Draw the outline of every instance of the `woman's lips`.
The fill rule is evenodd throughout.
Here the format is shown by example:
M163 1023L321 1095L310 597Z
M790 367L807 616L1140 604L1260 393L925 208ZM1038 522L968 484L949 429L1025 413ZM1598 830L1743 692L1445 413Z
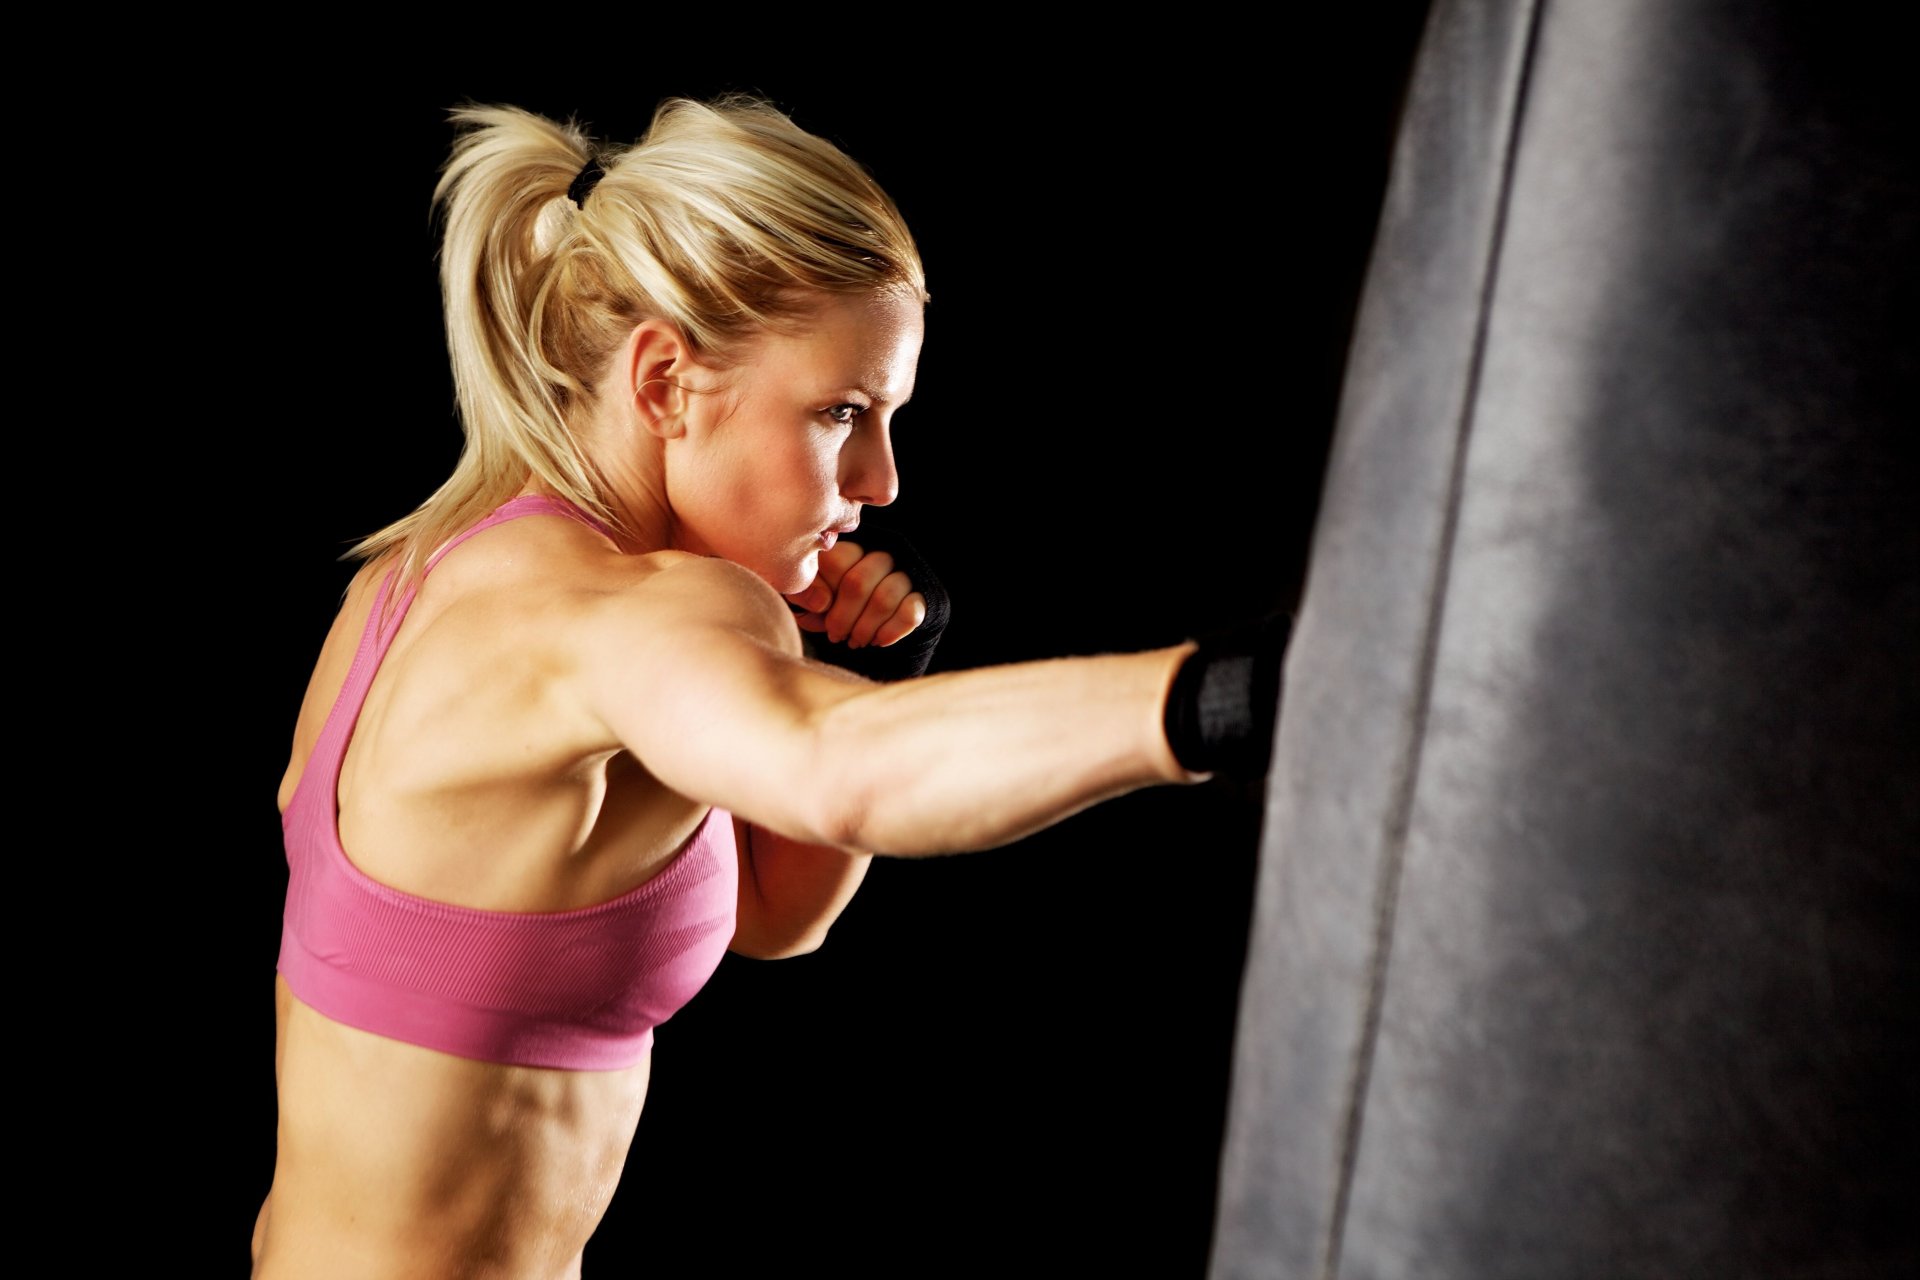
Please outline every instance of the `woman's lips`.
M833 527L823 531L819 536L824 549L830 550L841 537L854 531L859 526L857 521L846 525Z

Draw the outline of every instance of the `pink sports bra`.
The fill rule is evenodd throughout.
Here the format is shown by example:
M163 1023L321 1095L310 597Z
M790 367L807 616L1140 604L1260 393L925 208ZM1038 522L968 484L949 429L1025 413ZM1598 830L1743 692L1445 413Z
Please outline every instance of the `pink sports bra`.
M290 877L277 967L295 997L335 1021L453 1055L507 1064L593 1070L631 1066L649 1051L655 1027L684 1005L714 973L733 935L738 871L731 817L713 808L673 860L655 876L618 898L582 909L545 913L496 912L450 905L404 893L369 878L350 862L339 840L336 792L342 761L372 681L416 594L410 589L384 628L379 623L391 577L381 587L349 672L282 819ZM438 550L428 567L477 531L528 514L560 514L606 531L568 503L525 495L505 504Z

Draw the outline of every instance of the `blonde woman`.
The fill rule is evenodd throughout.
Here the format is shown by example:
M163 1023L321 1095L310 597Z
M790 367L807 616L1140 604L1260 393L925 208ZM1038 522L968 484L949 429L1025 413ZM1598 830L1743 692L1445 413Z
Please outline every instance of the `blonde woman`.
M897 679L923 670L943 612L937 585L904 545L874 546L862 520L899 491L888 424L913 391L927 293L919 255L893 204L856 163L759 100L667 101L637 145L598 149L576 128L508 107L468 108L438 190L446 321L466 443L453 475L413 513L372 537L311 676L280 794L290 875L276 985L279 1122L273 1183L253 1236L256 1277L571 1277L618 1181L647 1091L653 1029L697 992L725 951L776 958L814 949L859 886L871 855L918 856L998 846L1129 789L1264 767L1283 636L1270 627L1234 641Z

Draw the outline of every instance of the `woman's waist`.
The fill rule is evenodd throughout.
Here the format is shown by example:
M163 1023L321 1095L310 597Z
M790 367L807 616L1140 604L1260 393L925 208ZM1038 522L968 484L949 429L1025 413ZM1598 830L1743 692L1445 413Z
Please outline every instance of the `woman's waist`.
M415 1247L488 1257L531 1250L530 1256L565 1256L582 1246L610 1200L640 1115L650 1073L650 1055L619 1071L580 1071L518 1066L461 1058L338 1024L297 1001L289 1000L279 1070L279 1135L271 1229L276 1236L347 1232L375 1248L402 1253Z

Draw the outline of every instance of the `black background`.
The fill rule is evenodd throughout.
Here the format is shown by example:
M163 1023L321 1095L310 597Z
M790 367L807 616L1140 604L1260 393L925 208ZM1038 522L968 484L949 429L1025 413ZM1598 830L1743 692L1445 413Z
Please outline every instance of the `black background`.
M456 102L496 100L582 121L596 138L632 141L662 95L756 90L866 164L899 203L923 250L932 297L915 401L894 421L903 495L893 509L951 588L955 612L935 669L1163 644L1294 603L1299 591L1349 327L1380 200L1400 93L1424 6L1405 2L1287 21L1285 38L1176 49L1137 35L1124 55L1066 43L973 59L926 38L939 73L874 54L877 32L771 55L664 57L612 68L602 39L591 57L465 71L456 63L350 61L325 73L254 66L189 89L220 109L221 126L179 143L228 197L198 207L174 289L181 315L209 307L220 318L191 378L215 419L181 435L213 446L161 460L168 484L190 489L224 629L179 658L183 703L227 749L218 768L154 754L159 786L223 888L195 931L211 981L182 1033L211 1048L192 1094L154 1110L174 1146L209 1158L218 1178L195 1178L176 1247L235 1274L273 1163L271 979L285 876L274 797L302 687L351 568L337 559L351 540L404 513L445 476L459 448L440 325L427 205ZM1039 1274L1198 1276L1205 1266L1260 817L1258 788L1220 784L1134 793L1000 851L924 861L880 860L820 953L780 963L727 958L709 986L658 1032L651 1091L620 1189L587 1255L587 1276Z

